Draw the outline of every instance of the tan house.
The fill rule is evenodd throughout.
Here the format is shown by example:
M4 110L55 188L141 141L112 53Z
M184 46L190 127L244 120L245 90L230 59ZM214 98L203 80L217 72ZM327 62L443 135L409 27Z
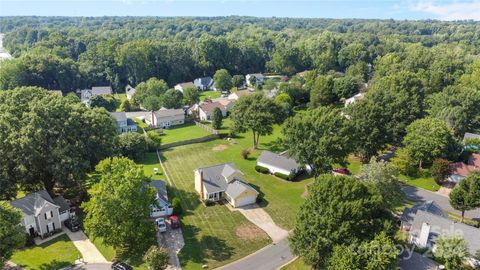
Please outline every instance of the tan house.
M161 108L161 109L147 113L145 117L145 121L149 126L159 128L168 128L172 126L184 124L185 120L185 113L183 109L171 109Z
M212 100L214 102L219 102L225 109L227 113L230 112L233 107L235 103L235 100L229 99L224 97L220 97Z
M197 89L197 88L193 82L183 82L185 83L180 83L174 86L174 89L179 91L183 93L185 89L189 88L193 88Z
M194 171L195 179L195 189L203 201L208 201L215 202L225 200L229 202L234 207L240 207L255 203L259 192L242 180L243 173L237 169L233 163L226 163L207 167L199 168Z
M240 97L245 96L251 95L253 92L249 90L240 90L235 92L234 92L228 95L228 99L237 101Z
M198 108L198 116L201 121L211 121L211 116L215 108L219 108L221 110L223 118L227 116L227 110L225 106L220 102L218 101L214 101L216 102L205 102L199 105Z

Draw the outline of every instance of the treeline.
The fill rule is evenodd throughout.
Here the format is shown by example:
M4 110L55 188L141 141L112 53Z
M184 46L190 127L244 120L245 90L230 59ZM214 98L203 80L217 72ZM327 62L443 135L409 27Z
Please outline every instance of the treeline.
M405 55L417 54L419 61L414 57L406 56L415 62L409 64L423 68L433 62L438 63L435 68L448 72L446 82L455 78L480 50L480 24L475 22L402 21L384 20L347 20L229 17L207 18L138 18L116 17L93 18L39 17L0 17L0 31L5 32L4 45L16 58L11 61L3 61L0 66L0 89L11 89L15 87L32 85L66 92L95 85L112 85L116 91L122 91L126 84L136 85L153 77L165 80L171 86L180 82L189 81L199 76L211 76L216 70L227 69L231 75L255 72L270 72L290 75L306 70L315 70L321 75L332 71L355 73L363 82L371 79L371 71L386 74L377 68L377 63L384 65L390 61L401 66ZM456 68L458 62L462 67L459 72Z

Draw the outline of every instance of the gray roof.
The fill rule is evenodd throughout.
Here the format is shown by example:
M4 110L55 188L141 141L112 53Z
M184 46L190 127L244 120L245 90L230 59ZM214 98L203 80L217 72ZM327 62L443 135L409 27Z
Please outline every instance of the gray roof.
M112 94L112 90L111 86L95 86L94 88L93 86L91 90L92 94L93 95L107 95Z
M266 150L264 150L258 158L257 161L265 164L273 166L278 168L288 170L286 171L291 171L296 169L300 167L300 166L294 159L290 158L283 154L284 155L274 153Z
M235 198L246 190L250 190L254 192L258 195L258 191L254 189L254 188L240 180L236 180L231 182L230 182L227 187L225 193L228 194L231 198Z
M227 182L225 178L236 172L243 174L237 169L233 163L226 163L223 164L207 167L196 169L203 173L203 183L208 193L221 192L225 191L227 187Z
M126 121L127 119L126 113L124 112L110 112L111 116L117 121Z
M132 95L135 94L136 91L137 90L130 85L127 85L125 89L126 94Z
M213 79L210 77L201 77L203 78L198 78L194 80L194 85L198 87L208 87L212 86L213 83Z
M480 139L480 134L470 133L466 132L464 135L464 136L463 140L470 139Z
M413 219L418 210L426 211L427 212L446 218L448 218L448 214L443 210L441 208L436 202L432 201L426 201L426 202L419 204L416 205L410 208L405 208L402 214L401 219L402 222L405 222L411 225L413 221Z
M157 194L157 199L160 199L166 203L168 203L167 189L166 184L164 181L160 180L152 180L151 183L151 187L152 185L155 189Z
M21 210L24 214L29 216L33 215L37 216L41 211L43 207L47 204L52 204L58 207L53 200L46 190L41 190L34 193L29 194L24 197L11 201L10 204L14 207Z
M431 259L426 257L414 251L411 255L406 252L403 252L403 253L399 255L400 260L398 264L399 265L400 269L411 270L438 270L438 267L440 264L436 262Z
M191 87L195 87L195 85L191 82L185 82L177 84L178 85L183 89L189 88Z
M53 199L54 203L60 207L59 211L61 212L61 213L71 209L69 208L71 208L69 203L65 200L63 196L58 196L54 198Z
M420 234L423 222L430 225L430 233L429 238L438 237L442 235L451 235L453 234L462 236L468 245L468 249L470 254L475 254L476 251L480 249L480 229L462 223L458 223L443 217L422 210L418 210L414 217L410 233L418 237Z

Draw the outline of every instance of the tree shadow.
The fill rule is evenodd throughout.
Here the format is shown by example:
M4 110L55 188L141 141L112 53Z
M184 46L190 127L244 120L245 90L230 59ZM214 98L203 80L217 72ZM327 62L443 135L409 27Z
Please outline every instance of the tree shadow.
M251 183L247 183L251 186L256 190L259 192L256 203L262 208L268 206L269 202L264 198L265 194L264 194L259 186Z
M186 191L178 188L177 187L168 185L167 188L170 203L172 203L173 198L179 198L182 209L182 215L185 216L193 214L192 212L199 206L201 205L201 202L198 194L195 192Z
M42 270L56 270L61 269L67 267L71 265L71 263L64 261L59 261L55 260L51 262L46 264L42 264L39 269Z
M200 244L203 248L203 252L205 257L218 261L223 261L227 260L231 258L233 254L233 248L227 245L225 241L216 237L206 235L208 236L202 236L201 241L200 239Z
M261 143L260 141L260 145L259 150L268 150L273 152L278 153L285 151L285 147L281 138L277 138L276 140L265 143Z

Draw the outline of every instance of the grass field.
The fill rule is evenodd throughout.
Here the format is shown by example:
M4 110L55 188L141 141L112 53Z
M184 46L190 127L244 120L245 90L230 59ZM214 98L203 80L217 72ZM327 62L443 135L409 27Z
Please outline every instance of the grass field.
M66 234L54 239L39 246L36 246L16 251L10 260L26 269L56 270L71 265L80 255L79 251L75 247Z
M161 143L163 145L175 142L204 137L210 135L211 133L199 127L192 123L182 125L178 126L175 126L168 129L163 129L164 135L161 136L162 140Z
M208 98L210 99L219 98L221 96L221 92L220 91L216 91L210 90L211 91L206 91L200 92L200 100L203 101Z
M406 183L406 184L421 188L435 192L439 190L440 186L436 183L433 177L421 177L413 178L408 176L402 175L400 175L399 178L400 181Z
M310 266L306 265L302 258L300 257L299 257L289 264L286 265L281 268L280 270L311 270L312 268Z

